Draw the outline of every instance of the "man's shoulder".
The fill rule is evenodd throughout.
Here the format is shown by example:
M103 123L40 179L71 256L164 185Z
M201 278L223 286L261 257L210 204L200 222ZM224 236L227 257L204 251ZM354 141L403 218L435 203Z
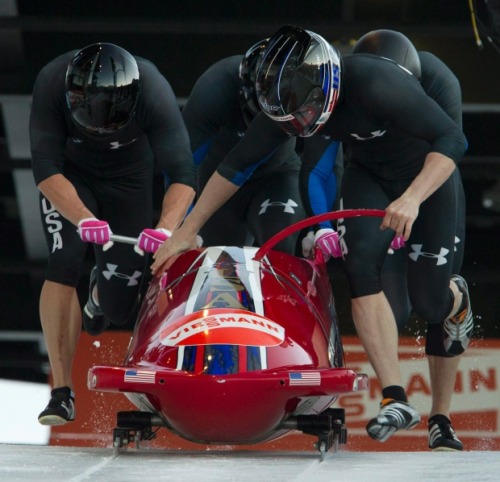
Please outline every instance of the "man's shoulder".
M431 52L423 51L418 52L422 68L422 76L431 77L437 75L446 76L450 78L454 78L455 74L451 70L442 60Z
M387 58L372 54L366 53L358 53L354 54L350 54L343 57L343 61L345 70L348 74L358 74L366 72L373 72L371 73L383 72L400 69L397 63Z
M219 94L223 97L230 97L239 90L240 86L239 73L239 66L242 56L234 56L221 59L213 64L208 68L203 73L197 80L192 90L190 95L204 95L209 91L212 95Z
M57 72L61 70L67 71L66 70L70 61L73 57L78 51L77 50L73 50L60 55L49 62L41 69L41 72L48 73Z
M385 95L395 95L408 84L407 80L409 76L412 77L408 70L389 59L371 54L359 53L345 56L344 61L344 71L342 77L345 86L348 86L345 91L356 96L361 93L365 99L381 93Z
M151 61L142 57L138 56L134 56L135 61L136 60L139 70L142 75L162 75L156 65Z
M233 56L227 57L220 59L207 68L202 77L238 77L239 73L239 67L241 60L244 57L241 55L235 55Z

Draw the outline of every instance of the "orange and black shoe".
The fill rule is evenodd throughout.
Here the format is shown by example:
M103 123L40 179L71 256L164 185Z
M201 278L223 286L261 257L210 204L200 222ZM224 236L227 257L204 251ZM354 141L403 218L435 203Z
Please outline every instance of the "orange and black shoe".
M372 439L383 442L389 439L397 430L406 429L411 429L420 422L421 418L417 411L409 404L405 402L395 400L390 398L385 398L380 404L380 410L377 416L371 420L366 427L368 434Z

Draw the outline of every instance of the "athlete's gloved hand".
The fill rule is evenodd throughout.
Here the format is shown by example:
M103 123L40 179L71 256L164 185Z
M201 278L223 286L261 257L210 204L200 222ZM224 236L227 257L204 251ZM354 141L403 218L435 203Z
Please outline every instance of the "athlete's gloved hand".
M405 246L405 241L403 236L401 235L396 235L391 242L388 252L390 254L394 254L394 251L401 248Z
M142 256L146 253L155 253L164 241L168 239L172 234L170 231L162 228L157 229L144 229L141 233L134 248L135 251Z
M302 241L302 248L303 256L307 258L310 257L313 246L321 250L326 261L332 256L336 258L343 256L340 247L338 233L332 229L319 229L315 235L311 230Z
M320 249L323 253L326 262L331 256L335 258L342 257L342 253L340 245L339 240L338 232L332 229L328 228L318 230L315 235L315 244L316 248Z
M114 243L110 239L112 232L109 225L106 221L99 220L96 218L86 218L79 221L78 226L78 233L82 240L82 241L96 244L103 245L103 250L105 251L111 247Z

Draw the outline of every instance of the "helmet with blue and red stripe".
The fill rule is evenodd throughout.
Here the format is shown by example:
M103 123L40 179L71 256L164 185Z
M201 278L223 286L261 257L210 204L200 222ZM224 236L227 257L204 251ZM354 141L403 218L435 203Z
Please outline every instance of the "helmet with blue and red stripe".
M261 58L264 51L268 44L269 39L265 39L258 42L248 49L243 58L240 64L239 71L239 76L241 80L240 99L240 103L244 119L247 125L249 125L255 116L260 112L260 108L258 102L255 90L255 80L258 62Z
M296 26L287 25L283 27L271 38L259 64L256 77L256 93L262 111L275 121L291 136L308 137L317 132L327 121L338 102L341 85L341 56L337 49L319 35Z

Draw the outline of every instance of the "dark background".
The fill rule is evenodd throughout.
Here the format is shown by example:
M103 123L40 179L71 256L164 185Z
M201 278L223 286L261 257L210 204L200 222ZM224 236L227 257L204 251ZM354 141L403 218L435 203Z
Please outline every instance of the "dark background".
M443 59L457 75L462 84L464 107L464 129L469 141L469 149L461 166L467 197L467 249L462 273L468 280L478 327L478 337L500 337L499 311L500 283L498 244L500 223L500 53L482 36L484 47L480 50L475 41L468 1L404 0L250 1L192 0L94 1L0 0L0 96L30 95L36 75L48 61L66 51L80 48L97 41L112 42L153 61L170 82L181 104L199 75L211 64L222 57L245 52L256 41L269 36L283 24L292 23L320 33L344 53L348 53L354 41L368 31L381 28L399 30L408 36L419 50L429 50ZM28 259L17 205L18 194L11 174L20 161L10 159L4 127L5 119L0 115L0 377L37 379L46 376L47 369L38 316L38 297L43 278L44 261ZM340 265L333 263L330 269L334 283L343 333L352 333L347 293ZM418 321L412 318L406 331L416 333ZM81 295L85 299L88 276L82 280ZM29 159L24 159L24 166L29 169Z

